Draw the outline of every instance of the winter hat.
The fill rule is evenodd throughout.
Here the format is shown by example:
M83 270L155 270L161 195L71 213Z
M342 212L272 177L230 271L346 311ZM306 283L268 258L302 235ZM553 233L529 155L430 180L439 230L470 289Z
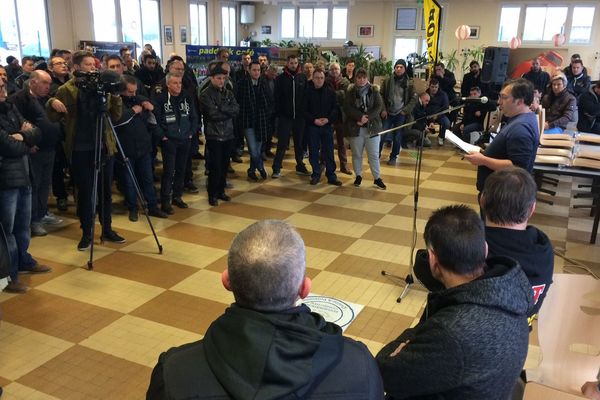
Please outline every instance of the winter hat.
M395 66L400 65L404 66L406 69L407 65L407 64L405 60L403 59L399 59L395 62L394 67L395 69Z

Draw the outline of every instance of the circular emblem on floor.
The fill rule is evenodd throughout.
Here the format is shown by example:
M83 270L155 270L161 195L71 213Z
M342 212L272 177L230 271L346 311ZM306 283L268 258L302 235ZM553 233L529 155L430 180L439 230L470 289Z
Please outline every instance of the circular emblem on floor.
M312 311L321 314L326 321L334 323L343 328L350 324L356 316L354 309L346 302L331 297L321 296L308 296L303 301Z

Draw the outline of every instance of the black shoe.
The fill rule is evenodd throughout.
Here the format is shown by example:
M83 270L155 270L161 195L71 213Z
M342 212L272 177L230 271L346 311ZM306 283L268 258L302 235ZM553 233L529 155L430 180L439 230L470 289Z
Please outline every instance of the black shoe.
M78 250L80 251L84 251L90 248L91 244L91 239L89 236L83 235L77 247Z
M319 183L320 179L319 177L312 177L310 181L310 185L317 185Z
M138 221L138 214L137 210L129 210L129 219L131 222L135 222Z
M161 208L162 212L163 212L168 215L172 215L174 214L174 210L172 206L168 204L163 203L162 207Z
M192 155L192 159L195 160L204 160L205 158L205 156L204 155L200 153L195 153L197 154Z
M274 158L275 154L272 151L268 150L263 153L269 158Z
M296 166L296 173L299 175L306 176L310 176L311 174L307 169L305 165L299 165L301 166Z
M68 209L68 200L66 199L57 199L57 209L62 212L66 212Z
M231 197L224 193L222 193L217 196L218 199L228 202L231 200Z
M212 197L211 195L208 199L209 204L212 206L218 206L218 201L217 197Z
M362 177L359 175L357 175L355 180L354 182L354 186L359 187L361 185L362 181Z
M260 175L263 180L268 178L266 177L268 176L266 170L262 169L263 170L259 170Z
M165 212L156 207L148 210L148 214L149 216L153 216L159 218L168 218L168 214Z
M386 185L383 182L381 178L379 178L374 180L374 185L375 185L380 188L384 190L386 189Z
M232 155L231 160L234 162L239 163L243 163L243 162L242 158L238 155L237 154L233 156Z
M176 197L172 199L172 204L180 208L184 209L189 207L187 203L185 203L180 197Z
M334 180L328 181L328 184L336 186L341 186L342 184L342 182L341 181L336 179L337 180Z
M258 181L258 178L255 172L253 171L248 170L247 174L249 179L250 180L256 182Z
M118 235L115 231L111 230L107 232L102 234L102 238L103 240L115 243L125 243L126 239Z
M199 190L197 186L196 186L191 182L184 185L184 188L187 193L194 194L199 192Z

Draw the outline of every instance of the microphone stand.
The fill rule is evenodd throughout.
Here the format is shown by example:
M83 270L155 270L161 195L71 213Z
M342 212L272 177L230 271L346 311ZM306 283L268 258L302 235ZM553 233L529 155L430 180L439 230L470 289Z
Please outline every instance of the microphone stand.
M415 166L413 182L413 191L414 193L413 200L412 238L409 265L409 274L403 279L396 275L390 273L385 270L380 271L383 276L394 278L398 280L404 280L405 284L400 295L396 300L397 304L401 302L403 298L407 295L412 285L415 284L415 279L412 273L414 266L414 256L417 239L417 216L419 196L420 180L425 134L425 130L420 132L419 141L419 145L417 151L417 162ZM434 114L425 116L399 126L377 133L371 135L370 137L376 137L406 127L411 126L419 121L437 116L450 113L453 111L464 107L464 104L457 106L448 108Z

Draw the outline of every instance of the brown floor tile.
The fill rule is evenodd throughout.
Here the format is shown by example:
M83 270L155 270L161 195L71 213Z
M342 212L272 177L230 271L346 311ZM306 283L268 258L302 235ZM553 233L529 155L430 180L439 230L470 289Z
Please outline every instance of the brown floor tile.
M446 168L450 168L468 170L476 170L477 168L465 160L460 160L456 161L449 161L445 162L443 166Z
M572 242L576 242L589 243L591 235L591 231L587 232L571 229L570 228L567 232L567 240Z
M147 236L141 233L128 230L115 228L115 230L118 234L126 239L126 243L124 244L113 243L105 241L103 245L114 249L118 249L124 246L135 242ZM74 240L74 244L76 247L77 242L81 239L82 233L78 223L74 223L68 225L61 229L57 230L54 234L61 237ZM95 236L95 245L100 245L100 236L102 229L100 224L96 224L94 236ZM150 229L148 226L148 234L152 234ZM145 223L145 220L140 219L141 223Z
M544 225L553 227L564 228L568 227L568 217L563 217L555 215L549 215L537 213L534 213L532 217L529 222L530 224L535 225Z
M393 208L389 213L389 214L408 217L413 218L414 211L414 207L411 205L403 205L399 204ZM419 206L417 210L417 219L428 220L434 210L435 209L430 209Z
M212 263L206 266L204 269L220 273L226 269L227 267L227 255L225 255Z
M169 238L221 249L228 250L235 235L234 233L216 229L181 222L161 231L161 235Z
M61 399L139 399L144 397L148 385L151 369L138 364L81 346L76 345L48 362L17 380L17 382Z
M412 317L405 316L401 314L376 309L369 307L365 307L358 315L346 331L346 334L360 337L366 339L386 344L397 338L405 329L409 328L413 321Z
M179 221L183 221L184 220L200 213L204 211L192 208L182 209L181 209L175 206L173 206L174 212L174 214L168 216L169 220ZM185 200L183 201L187 200L189 199L183 199Z
M258 220L263 219L278 219L283 220L293 214L292 212L283 211L265 207L229 202L220 202L218 207L211 208L210 212L216 212L241 217Z
M403 278L408 272L408 266L403 265L396 263L382 261L351 255L341 254L323 270L338 273L346 275L370 280L378 282L389 283L391 279L380 274L383 270L387 272Z
M385 183L389 183L407 186L413 187L413 179L412 177L408 177L396 176L388 175L383 177L383 179ZM366 178L363 175L363 181L364 183ZM371 182L370 180L369 183Z
M357 239L341 235L340 235L299 228L298 231L301 235L306 246L339 252L344 251Z
M167 289L175 285L184 279L198 271L197 269L186 265L174 263L157 259L153 259L134 253L117 251L94 262L94 267L95 271Z
M350 210L346 208L319 204L311 204L300 211L299 213L329 218L334 218L342 220L349 220L350 218L354 222L368 224L376 224L383 216L383 214L356 210Z
M209 300L177 292L170 291L166 291L130 313L132 315L197 333L204 334L209 325L219 316L223 313L227 305Z
M399 203L405 199L406 195L397 194L393 193L389 193L385 191L379 190L366 190L349 185L336 188L331 194L340 195L356 198L386 202L395 203Z
M33 289L25 296L17 296L3 302L4 319L8 322L69 341L77 343L93 334L121 317L122 313Z
M373 226L360 238L381 242L411 247L412 245L412 232L405 229L411 229L411 226L404 227L405 230L401 230L377 226ZM425 244L421 234L417 232L417 240L416 249L424 248Z
M448 175L440 173L436 173L432 175L426 180L430 181L443 182L452 182L458 184L470 185L474 185L474 179L469 176L462 176Z
M251 190L250 192L260 194L272 196L292 199L302 201L313 202L319 199L325 195L325 193L314 192L282 187L272 186L261 186Z
M311 280L316 278L317 276L321 271L322 270L310 268L307 267L306 270L306 276L310 278Z
M8 385L8 384L12 382L12 381L7 379L0 376L0 387L4 387Z
M52 269L52 271L48 273L36 274L19 274L19 280L25 284L30 287L35 287L39 285L55 278L65 273L72 271L73 267L66 266L57 262L52 261L41 258L35 257L35 254L33 254L35 259L37 260L39 264L50 266Z
M441 190L424 188L420 188L419 193L420 197L427 197L437 199L441 199L458 203L467 203L465 204L473 203L477 203L477 195L469 193L460 193L452 192Z

